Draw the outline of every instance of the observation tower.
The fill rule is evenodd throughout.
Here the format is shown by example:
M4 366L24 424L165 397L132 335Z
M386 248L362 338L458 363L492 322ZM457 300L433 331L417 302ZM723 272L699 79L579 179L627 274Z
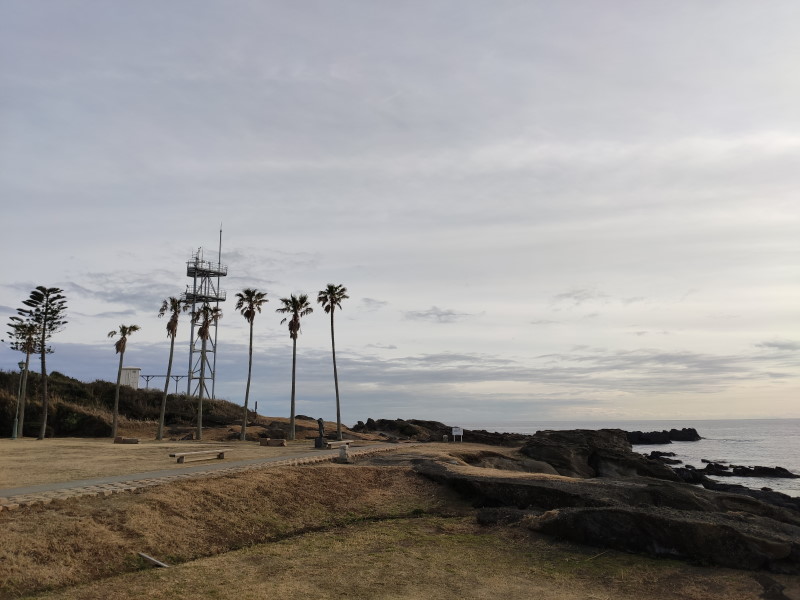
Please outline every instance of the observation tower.
M193 280L182 295L182 299L191 310L193 315L203 306L218 306L226 300L226 292L220 289L220 280L227 275L227 266L221 265L221 251L222 233L220 229L220 242L217 262L204 259L203 248L198 248L187 262L187 276ZM210 328L210 335L206 342L205 361L205 368L203 369L202 339L198 335L199 326L192 317L187 392L190 397L199 395L201 369L204 370L203 385L203 397L214 398L218 322L214 321Z

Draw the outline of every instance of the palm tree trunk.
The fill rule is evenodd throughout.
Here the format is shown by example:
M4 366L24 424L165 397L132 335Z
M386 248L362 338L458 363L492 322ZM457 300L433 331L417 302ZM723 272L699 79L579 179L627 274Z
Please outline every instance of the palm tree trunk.
M203 394L205 386L205 372L206 350L206 340L203 338L201 349L201 366L199 390L197 421L197 432L196 437L198 441L202 439L202 428L203 406Z
M167 373L160 411L159 425L156 440L163 441L163 431L165 423L165 415L167 400L169 383L170 383L171 370L173 361L174 346L175 336L171 336L171 342Z
M247 382L244 406L244 412L241 430L241 441L246 441L246 429L248 408L249 396L251 382L252 362L253 340L253 321L250 321L249 357Z
M39 435L37 439L42 440L46 438L46 432L48 412L48 393L46 363L46 348L45 344L46 340L44 333L46 329L46 324L42 326L41 351L41 366L42 388L42 421Z
M25 409L26 409L26 388L30 362L30 352L26 352L25 372L23 376L22 386L20 396L20 408L18 426L18 437L23 439L24 435Z
M295 383L296 361L296 338L293 338L293 347L292 370L291 400L290 419L290 429L289 440L295 440Z
M334 323L334 309L332 308L330 313L331 315L331 332L332 348L333 366L335 386L336 400L337 433L337 440L342 440L340 405L338 382L338 377L335 352Z
M121 381L121 371L122 369L124 352L120 352L117 381L116 384L113 412L112 427L112 438L117 438L119 402L119 398Z

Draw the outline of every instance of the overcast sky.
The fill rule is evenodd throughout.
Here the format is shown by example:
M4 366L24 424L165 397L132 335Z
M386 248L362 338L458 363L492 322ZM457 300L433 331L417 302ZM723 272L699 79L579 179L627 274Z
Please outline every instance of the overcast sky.
M798 2L453 0L398 1L0 0L0 200L2 204L0 315L4 324L36 285L63 287L69 302L69 325L53 339L49 368L87 381L116 378L117 356L105 333L123 323L142 327L129 341L126 363L150 374L165 374L169 341L157 313L161 300L186 289L186 262L199 247L215 259L221 224L228 296L219 330L217 396L242 403L247 369L247 323L234 309L234 294L247 286L266 291L270 300L256 320L252 398L262 414L288 416L292 342L276 311L280 297L343 283L351 295L335 318L343 420L349 424L371 417L433 418L452 424L516 420L578 420L800 417L800 274L800 47ZM319 307L303 321L298 347L298 413L333 418L335 413L328 316ZM175 370L188 371L189 320L181 322ZM0 369L14 370L21 355L1 345Z

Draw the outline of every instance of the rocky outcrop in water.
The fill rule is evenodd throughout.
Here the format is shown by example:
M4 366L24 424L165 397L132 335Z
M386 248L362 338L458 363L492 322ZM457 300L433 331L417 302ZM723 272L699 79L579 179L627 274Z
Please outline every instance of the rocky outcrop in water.
M673 428L669 431L665 430L661 431L645 432L638 431L626 432L628 441L634 445L657 444L668 444L674 441L698 441L702 438L694 428L683 428L679 430Z
M731 475L739 477L779 478L800 478L800 476L793 473L782 467L748 466L731 465Z
M706 475L729 477L783 478L800 478L800 475L795 474L783 467L750 466L732 465L701 459L706 466L697 471Z

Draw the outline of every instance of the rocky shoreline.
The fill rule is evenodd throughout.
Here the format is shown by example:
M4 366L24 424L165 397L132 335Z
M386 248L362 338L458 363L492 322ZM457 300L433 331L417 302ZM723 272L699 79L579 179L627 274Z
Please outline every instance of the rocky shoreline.
M494 458L489 468L430 459L415 464L416 471L457 491L480 508L479 521L517 523L530 529L580 543L657 556L679 558L703 564L753 570L762 569L778 573L800 574L800 499L764 488L758 490L714 481L708 475L716 475L715 470L757 477L798 477L782 467L728 467L709 462L703 469L680 465L665 452L651 453L650 457L633 451L631 440L641 440L643 433L609 429L601 430L541 431L529 436L464 431L464 441L478 441L499 446L518 446L514 459ZM450 429L441 423L413 421L370 421L384 432L405 430L432 441L441 441ZM662 435L701 439L695 430L673 430L649 439L663 439Z

